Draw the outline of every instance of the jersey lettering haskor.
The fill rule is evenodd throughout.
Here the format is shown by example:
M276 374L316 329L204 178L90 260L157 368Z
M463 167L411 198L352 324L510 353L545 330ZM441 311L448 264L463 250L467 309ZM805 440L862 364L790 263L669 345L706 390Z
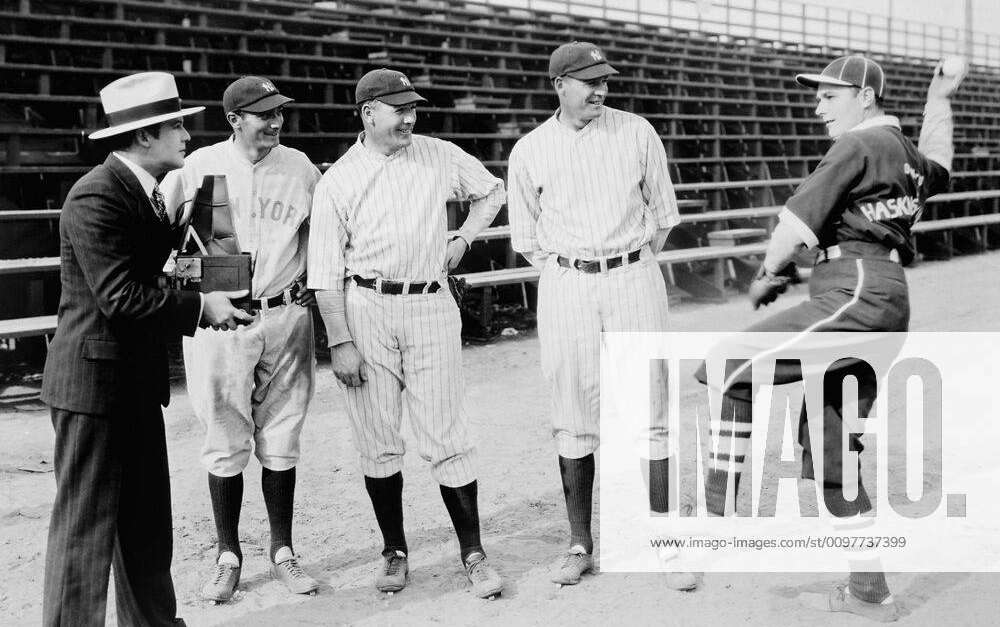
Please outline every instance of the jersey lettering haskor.
M780 218L792 224L808 246L830 247L841 242L856 240L880 243L898 250L905 260L914 255L910 238L911 227L920 219L927 198L947 189L949 174L943 166L921 154L913 143L903 136L895 116L881 116L846 133L836 140L815 170L800 186L787 202Z
M558 121L558 112L515 143L509 159L508 194L512 247L530 260L537 253L554 253L576 258L593 259L635 250L650 242L657 230L670 228L679 222L676 197L669 175L664 147L654 128L641 116L604 106L602 114L577 132Z
M252 297L256 299L276 296L305 274L309 216L311 210L313 192L321 174L305 154L298 150L281 145L276 146L260 161L252 164L231 139L198 149L186 157L184 167L169 173L161 186L164 190L167 208L192 203L205 175L224 175L236 232L241 248L253 257Z
M492 222L505 199L503 181L489 173L479 161L451 142L414 134L411 144L386 157L363 145L363 132L356 143L326 171L316 189L311 223L313 236L309 254L309 288L343 291L345 277L356 275L366 278L425 282L444 279L447 236L447 200L472 200L468 218L457 233L470 244L479 232Z

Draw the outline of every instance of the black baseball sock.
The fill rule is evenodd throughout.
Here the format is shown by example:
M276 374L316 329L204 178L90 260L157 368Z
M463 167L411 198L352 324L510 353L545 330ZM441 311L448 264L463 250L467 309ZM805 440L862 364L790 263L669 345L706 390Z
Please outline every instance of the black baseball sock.
M403 486L403 477L400 471L388 477L382 478L376 478L365 476L365 486L371 500L377 521L383 537L384 543L383 554L398 550L408 553L403 524L402 492Z
M294 495L296 479L296 472L295 467L282 471L274 471L262 466L261 485L270 526L270 555L272 562L277 552L281 547L286 546L294 552L292 544L292 526Z
M440 491L458 537L462 561L464 565L467 558L472 552L480 552L485 555L481 542L477 499L478 489L477 480L457 488L440 485Z
M593 541L591 531L592 503L593 485L595 473L595 459L593 453L578 459L572 459L559 456L559 463L560 471L571 532L571 546L579 544L589 553L593 553Z
M231 477L222 477L209 473L208 478L209 488L217 534L219 555L226 551L234 553L242 564L242 555L239 542L238 527L243 495L243 478L242 473Z
M669 509L669 458L660 460L652 460L640 459L640 469L648 491L649 505L650 511L656 513L667 513Z
M731 503L735 506L736 496L738 492L741 473L750 445L750 426L752 422L752 405L750 401L723 395L722 400L722 413L719 432L715 434L718 438L719 450L710 451L710 460L713 466L709 468L705 485L707 510L711 515L724 516L727 503ZM731 492L727 489L731 475L733 479L733 488Z

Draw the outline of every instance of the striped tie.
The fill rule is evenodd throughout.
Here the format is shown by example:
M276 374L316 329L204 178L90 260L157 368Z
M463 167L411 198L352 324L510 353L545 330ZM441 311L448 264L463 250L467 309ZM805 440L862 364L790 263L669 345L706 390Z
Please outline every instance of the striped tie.
M154 188L151 195L151 201L154 211L154 212L161 222L165 224L169 224L169 219L166 210L164 198L157 185Z

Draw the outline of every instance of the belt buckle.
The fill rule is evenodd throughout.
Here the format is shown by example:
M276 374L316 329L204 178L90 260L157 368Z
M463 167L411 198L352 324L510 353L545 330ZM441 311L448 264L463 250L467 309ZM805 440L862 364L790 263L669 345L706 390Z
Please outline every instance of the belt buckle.
M574 268L585 273L593 273L601 271L600 261L574 259Z

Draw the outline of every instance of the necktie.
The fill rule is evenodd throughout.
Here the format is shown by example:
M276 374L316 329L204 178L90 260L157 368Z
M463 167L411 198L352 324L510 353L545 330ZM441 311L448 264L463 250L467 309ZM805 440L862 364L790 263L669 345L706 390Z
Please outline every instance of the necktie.
M151 201L154 211L154 212L161 222L165 224L169 224L169 219L166 212L165 202L162 194L157 186L155 185L151 195Z

